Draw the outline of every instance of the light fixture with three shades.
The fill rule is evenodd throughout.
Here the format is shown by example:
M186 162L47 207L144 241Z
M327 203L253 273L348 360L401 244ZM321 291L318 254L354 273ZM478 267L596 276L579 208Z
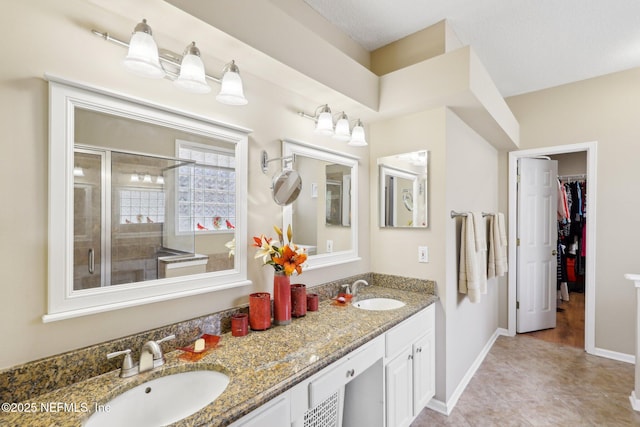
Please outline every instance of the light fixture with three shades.
M167 78L173 81L174 85L184 90L195 93L208 93L212 90L207 82L207 78L220 84L220 91L216 97L219 102L229 105L246 105L248 102L244 95L242 80L237 66L233 60L223 68L221 78L214 77L206 73L199 49L193 41L185 49L182 55L177 54L165 49L159 49L154 39L151 28L144 18L134 29L129 43L114 38L109 33L92 30L93 33L107 40L128 48L128 52L123 62L126 68L133 73L140 76L150 78Z
M343 111L335 116L335 125L334 122L334 117L328 105L325 104L318 107L312 116L304 112L298 112L299 115L305 118L313 120L316 124L314 132L325 135L332 136L336 139L344 141L349 141L347 145L356 146L364 146L368 145L365 136L364 128L360 119L356 119L352 129L347 114Z

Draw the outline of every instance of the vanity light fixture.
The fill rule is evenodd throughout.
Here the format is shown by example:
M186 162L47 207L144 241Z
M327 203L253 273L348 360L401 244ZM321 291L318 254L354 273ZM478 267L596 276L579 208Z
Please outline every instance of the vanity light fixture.
M368 145L366 139L363 125L360 119L357 119L352 129L350 129L350 123L348 117L344 111L343 111L336 116L337 119L334 127L334 119L332 115L330 107L326 104L318 107L313 115L301 111L297 113L302 117L312 120L316 123L315 131L320 134L333 136L335 138L342 141L349 141L348 144L352 146L364 146Z
M317 117L316 123L315 132L325 135L332 135L334 131L333 126L333 120L331 111L328 105L326 104L321 106L316 110L315 117Z
M142 22L138 23L134 29L128 47L128 53L123 62L126 68L132 72L143 77L154 78L161 78L165 76L165 72L160 63L159 59L158 48L152 35L151 27L147 23L145 18Z
M211 90L210 86L206 83L204 65L200 57L200 50L196 47L195 42L193 42L185 48L178 78L173 81L174 84L182 89L196 93L209 93Z
M143 173L139 172L134 172L130 174L130 182L135 183L140 183L140 182L149 184L150 183L160 184L164 184L164 180L163 176L159 175L154 178L152 175L146 172Z
M335 128L334 138L343 141L348 141L351 137L350 126L347 115L343 111L338 117L338 119L336 123Z
M216 98L219 102L229 105L246 105L248 102L244 95L242 82L237 65L232 61L223 68L222 77L218 78L207 74L200 55L200 51L193 42L186 47L182 55L163 49L159 49L153 38L151 27L147 23L145 18L135 28L128 44L112 36L107 32L102 32L91 29L92 33L106 40L127 48L128 52L123 62L127 69L137 75L149 78L166 78L172 81L179 88L195 93L209 93L211 89L206 80L211 80L220 84L220 91Z
M86 176L84 174L83 168L79 166L75 166L73 169L73 176L76 177L82 177Z
M355 146L364 146L368 145L365 136L364 128L362 123L360 119L358 119L355 124L352 130L351 136L351 140L349 141L348 145Z

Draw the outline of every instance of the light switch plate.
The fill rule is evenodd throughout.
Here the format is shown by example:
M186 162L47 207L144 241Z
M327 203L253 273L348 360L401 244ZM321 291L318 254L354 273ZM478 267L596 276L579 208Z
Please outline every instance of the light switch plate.
M423 263L428 263L428 247L426 246L419 246L418 249L418 262Z

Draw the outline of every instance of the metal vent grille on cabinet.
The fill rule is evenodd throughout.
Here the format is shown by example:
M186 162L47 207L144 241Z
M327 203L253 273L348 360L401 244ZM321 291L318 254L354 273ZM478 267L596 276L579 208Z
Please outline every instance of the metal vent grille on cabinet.
M307 411L304 416L304 427L337 427L339 419L339 391L337 391L312 409Z

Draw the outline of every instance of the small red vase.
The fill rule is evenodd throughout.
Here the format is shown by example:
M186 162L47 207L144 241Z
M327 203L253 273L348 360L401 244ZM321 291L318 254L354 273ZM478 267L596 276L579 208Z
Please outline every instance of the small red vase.
M271 308L270 293L259 292L261 293L252 293L249 297L249 323L252 330L267 330L271 325Z
M291 301L291 292L290 277L281 272L277 271L274 274L274 323L277 325L287 325L291 323L291 310L292 306Z
M302 317L306 315L307 307L306 289L306 285L302 284L292 284L291 287L292 311L292 317Z

